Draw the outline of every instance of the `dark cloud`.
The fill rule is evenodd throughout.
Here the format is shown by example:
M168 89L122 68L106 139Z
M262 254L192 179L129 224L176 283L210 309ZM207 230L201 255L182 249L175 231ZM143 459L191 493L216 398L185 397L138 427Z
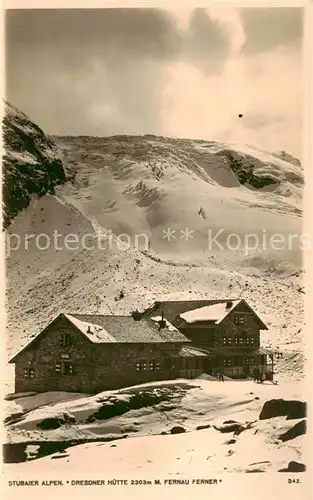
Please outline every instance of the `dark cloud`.
M302 40L303 32L303 24L304 10L301 8L282 7L280 8L245 8L240 10L246 41L242 49L242 51L248 55L258 53L282 46L291 45L300 45Z
M175 18L169 11L153 9L39 9L35 10L6 10L7 99L25 112L49 133L108 135L118 133L161 133L159 118L161 90L165 87L162 78L162 65L167 61L184 59L207 72L220 71L227 56L229 42L224 29L212 21L202 9L194 10L189 28L184 31L178 29Z
M7 72L7 98L27 113L48 132L64 134L105 134L156 131L158 124L158 98L162 82L158 75L158 68L161 62L174 57L180 46L180 40L175 30L175 22L167 12L151 9L43 10L7 11L6 28Z
M101 53L112 50L123 52L126 56L137 53L146 54L147 56L164 58L177 50L178 40L175 31L175 22L167 11L152 9L65 9L59 10L39 9L37 10L15 10L7 11L7 39L8 47L27 46L34 50L39 47L51 50L57 54L72 50L75 55L81 47L86 50L93 49Z

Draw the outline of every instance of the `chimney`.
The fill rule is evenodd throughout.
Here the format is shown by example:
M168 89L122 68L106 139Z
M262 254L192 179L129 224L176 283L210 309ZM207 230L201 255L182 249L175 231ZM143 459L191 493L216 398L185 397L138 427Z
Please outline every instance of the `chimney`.
M162 318L159 322L159 330L161 330L161 329L166 327L166 321L164 319L164 312L162 309Z
M134 311L133 310L131 314L133 318L136 321L140 321L142 317L142 313L141 313L137 310Z
M228 309L232 307L233 303L231 300L228 300L226 303L226 309Z
M88 325L87 332L87 333L91 334L89 333L92 333L90 326L91 325Z

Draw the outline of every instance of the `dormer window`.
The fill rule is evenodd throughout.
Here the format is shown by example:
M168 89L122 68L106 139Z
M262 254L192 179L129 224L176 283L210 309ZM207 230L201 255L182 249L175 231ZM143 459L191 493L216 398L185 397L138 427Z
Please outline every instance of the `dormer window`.
M69 334L65 333L60 335L60 346L63 347L71 347L73 345L72 338Z

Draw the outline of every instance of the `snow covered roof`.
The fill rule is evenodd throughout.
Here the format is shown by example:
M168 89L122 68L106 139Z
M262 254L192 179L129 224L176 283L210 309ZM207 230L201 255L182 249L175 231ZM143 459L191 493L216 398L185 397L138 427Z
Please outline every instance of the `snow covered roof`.
M227 308L228 302L218 303L202 307L180 314L180 318L182 318L185 322L189 324L199 322L207 321L211 321L218 325L238 304L242 301L240 299L229 302L233 305Z
M93 322L85 321L80 319L74 315L68 314L63 315L70 321L85 335L93 342L117 342L117 340L100 325Z
M190 340L186 337L176 328L166 320L166 326L160 329L158 322L162 318L143 318L137 321L131 316L103 315L73 314L64 315L85 335L94 343L105 343L109 342L130 343L153 343L176 342L190 342Z
M151 318L155 316L163 314L165 319L179 329L182 327L184 322L191 324L202 321L210 321L215 324L219 324L240 302L244 302L247 307L255 314L260 324L260 329L267 330L267 327L252 308L248 304L245 299L235 298L233 299L229 298L227 299L218 299L208 300L204 299L200 300L184 300L162 301L156 301L148 308L143 312L143 316L147 318ZM232 303L231 307L226 307L228 301Z
M175 326L176 326L175 319L180 316L180 314L209 305L220 303L225 303L229 300L235 300L233 299L217 299L213 300L202 299L198 300L184 300L156 301L147 309L143 313L144 317L161 316L163 312L165 319Z

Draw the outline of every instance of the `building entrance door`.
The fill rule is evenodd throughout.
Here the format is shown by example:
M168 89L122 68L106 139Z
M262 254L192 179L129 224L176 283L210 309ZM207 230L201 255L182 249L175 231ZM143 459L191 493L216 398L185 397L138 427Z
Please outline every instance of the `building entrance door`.
M171 376L174 378L179 378L180 374L180 369L179 360L180 362L179 358L171 358L170 363L171 363L170 366Z

